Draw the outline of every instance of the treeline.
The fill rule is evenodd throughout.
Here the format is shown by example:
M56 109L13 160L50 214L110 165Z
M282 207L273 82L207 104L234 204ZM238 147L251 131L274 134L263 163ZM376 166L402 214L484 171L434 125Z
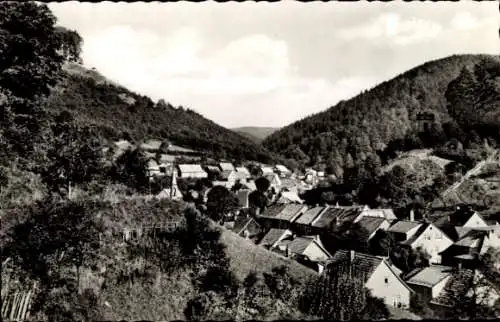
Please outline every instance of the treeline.
M411 149L439 147L452 139L457 139L466 147L480 143L486 138L499 140L498 127L493 126L495 122L474 122L475 126L468 126L469 115L474 113L475 109L482 111L478 117L492 120L498 112L494 107L496 84L498 61L494 56L474 55L456 55L450 57L426 63L377 86L347 101L343 101L323 112L305 118L272 134L262 143L269 149L295 161L300 165L316 166L341 177L346 169L361 164L369 157L380 158L383 164L399 151L406 151ZM466 86L466 82L476 84L463 95L459 86ZM431 115L430 120L419 120L419 115ZM461 72L464 67L473 68L474 72ZM470 112L460 114L464 108ZM476 98L482 102L471 102ZM465 101L464 95L468 96L469 101ZM461 119L457 115L465 115ZM463 101L461 106L457 101Z

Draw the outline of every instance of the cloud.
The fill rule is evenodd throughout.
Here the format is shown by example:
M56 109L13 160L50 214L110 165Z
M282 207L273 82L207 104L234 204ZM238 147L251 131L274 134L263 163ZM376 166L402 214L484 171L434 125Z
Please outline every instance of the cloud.
M438 36L442 29L441 25L437 23L417 18L403 19L397 13L385 13L380 15L376 18L363 25L340 29L337 34L341 39L348 40L362 39L374 42L384 41L400 45L405 45L424 41Z
M477 28L480 24L477 18L470 13L468 12L459 12L455 14L450 23L453 28L460 30L468 30Z

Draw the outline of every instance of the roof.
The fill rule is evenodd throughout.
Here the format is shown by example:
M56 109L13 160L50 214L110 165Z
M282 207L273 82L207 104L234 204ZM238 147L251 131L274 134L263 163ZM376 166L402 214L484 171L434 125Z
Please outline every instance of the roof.
M221 162L220 164L219 162L219 167L220 167L222 171L234 171L235 169L232 163L225 162Z
M273 180L274 182L274 180L279 178L277 174L273 173L267 173L269 174L264 174L266 175L262 176L268 180L272 183Z
M286 235L291 235L290 231L286 229L277 229L273 228L265 235L259 243L259 245L268 246L272 246L276 243Z
M233 173L237 173L233 170L224 170L221 175L224 180L227 180Z
M133 147L133 146L129 141L125 140L120 140L113 143L120 149L125 150L129 148Z
M160 158L160 162L165 163L171 163L175 161L175 156L166 154L161 154Z
M350 255L351 251L343 250L339 250L334 254L332 259L328 262L328 266L343 267L347 265L351 264L352 271L363 276L365 283L369 279L375 270L382 262L383 258L376 256L371 255L357 252L353 252L354 256L353 260L351 262Z
M402 220L397 222L388 228L389 233L390 232L401 233L406 233L413 229L414 229L421 226L423 224L419 222Z
M147 140L147 141L141 144L141 147L146 150L158 150L160 147L162 143L162 141L154 139L150 139L152 140Z
M449 221L447 216L444 216L437 219L433 222L433 224L446 234L451 240L456 241L459 237L456 227L452 225L453 224Z
M221 172L221 170L216 166L207 165L206 168L208 171L213 172Z
M204 171L201 166L202 165L196 164L180 164L178 166L181 172L187 173L198 172L204 172Z
M350 221L354 221L358 217L361 212L361 208L346 208L332 207L328 207L312 224L312 226L320 228L325 228L331 225L335 221L337 220L339 224Z
M257 188L254 181L248 181L243 184L243 186L248 188L249 190L253 191L257 190Z
M321 207L317 206L319 207L314 207L309 209L302 214L296 221L296 223L306 225L310 225L315 218L324 210L327 208L325 207Z
M432 287L434 286L453 273L453 269L451 267L439 265L433 265L423 268L419 268L415 269L406 276L405 279L408 284L422 285L423 286Z
M358 224L365 229L368 233L370 235L377 231L381 224L386 220L385 218L368 216L364 216L361 220L358 221Z
M432 225L435 229L440 231L444 234L446 235L440 228L435 225L431 223L423 223L411 237L407 240L401 243L401 244L406 245L412 245L424 232L428 227Z
M283 165L276 165L276 169L281 172L291 172L290 170Z
M369 209L364 211L364 212L366 215L367 216L380 217L380 213L386 220L390 221L397 220L397 218L392 209L384 209L381 208L377 209Z
M303 254L306 249L312 244L314 243L318 245L318 247L322 249L326 254L331 256L328 252L323 246L320 242L318 242L315 236L302 236L296 238L292 240L286 240L279 243L287 246L289 251L292 253L297 254Z
M285 205L278 205L272 206L266 209L259 217L271 218L276 219L287 221L293 221L298 214L306 207L300 204L287 204Z
M236 171L242 173L247 174L245 175L250 175L250 174L249 170L245 167L236 167Z
M455 299L459 296L466 294L469 290L469 284L472 280L474 276L474 271L470 269L466 269L462 268L453 272L450 278L442 290L437 297L432 300L431 303L446 306L454 306L456 303Z
M274 173L273 169L270 167L263 166L262 168L261 166L261 169L263 173L263 174L270 173Z
M260 226L253 218L249 217L250 218L244 217L240 217L235 220L232 230L237 234L240 234L244 229L248 229L253 230L249 233L254 234L258 233L258 229L251 229L253 228L260 227Z

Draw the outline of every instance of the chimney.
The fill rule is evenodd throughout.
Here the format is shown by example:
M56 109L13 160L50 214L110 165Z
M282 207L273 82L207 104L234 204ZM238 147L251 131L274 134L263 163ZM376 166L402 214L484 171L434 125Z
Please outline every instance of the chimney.
M350 254L349 259L350 257L350 262L353 262L355 257L355 252L354 250L350 250Z
M410 211L410 221L415 221L415 218L414 211L412 208Z

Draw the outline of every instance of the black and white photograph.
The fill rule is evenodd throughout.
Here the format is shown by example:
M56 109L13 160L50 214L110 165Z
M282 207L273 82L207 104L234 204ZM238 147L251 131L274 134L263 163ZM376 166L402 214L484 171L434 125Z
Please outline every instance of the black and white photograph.
M500 318L500 7L498 1L236 1L79 2L0 1L0 195L1 321L120 321L431 320Z

